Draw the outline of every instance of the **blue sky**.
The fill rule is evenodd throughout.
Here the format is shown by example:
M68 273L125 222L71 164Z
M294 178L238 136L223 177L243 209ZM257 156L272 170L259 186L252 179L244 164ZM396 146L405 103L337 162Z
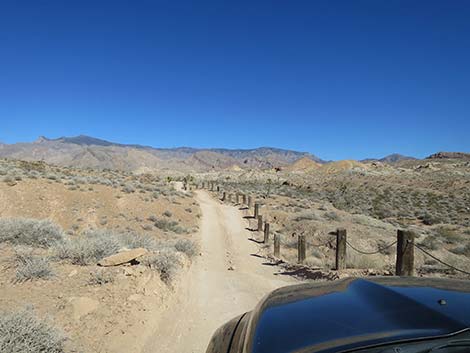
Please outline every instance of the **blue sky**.
M470 151L470 2L454 0L320 1L220 1L170 1L6 0L0 3L0 142L34 141L40 134L51 137L85 134L123 143L137 143L159 147L179 146L245 148L268 146L308 151L326 159L378 157L395 152L423 157L439 150Z

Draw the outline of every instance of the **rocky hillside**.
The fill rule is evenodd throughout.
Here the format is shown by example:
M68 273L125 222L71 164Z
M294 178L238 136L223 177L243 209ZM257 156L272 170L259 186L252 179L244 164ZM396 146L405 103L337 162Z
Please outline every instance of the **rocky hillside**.
M427 159L455 159L470 160L470 153L458 152L438 152L427 157Z
M200 172L233 168L250 169L269 169L288 165L303 157L322 163L324 161L309 153L265 147L253 149L200 149L183 147L166 149L132 144L131 145L115 143L87 136L81 135L74 137L63 137L56 139L41 137L31 143L0 144L0 157L33 161L41 160L54 165L87 168L114 169L130 171L141 170L177 170L185 172Z

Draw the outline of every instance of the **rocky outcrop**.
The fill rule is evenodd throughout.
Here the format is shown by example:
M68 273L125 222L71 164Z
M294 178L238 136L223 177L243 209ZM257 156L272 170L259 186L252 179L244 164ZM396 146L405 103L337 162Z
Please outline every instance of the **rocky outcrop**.
M427 157L427 159L461 159L470 160L470 153L460 152L438 152Z

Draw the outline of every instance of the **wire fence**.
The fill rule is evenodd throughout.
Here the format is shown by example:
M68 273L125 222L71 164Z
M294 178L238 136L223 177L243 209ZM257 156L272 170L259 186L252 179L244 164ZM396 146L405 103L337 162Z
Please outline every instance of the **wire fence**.
M459 268L456 267L442 260L431 254L431 253L424 249L420 246L416 244L414 244L415 247L421 251L426 255L437 261L442 264L456 271L470 276L470 272L468 272Z
M445 266L453 270L467 275L470 276L470 272L466 271L448 263L440 259L426 250L424 248L417 244L413 243L413 246L418 249L426 255ZM379 249L375 251L367 251L361 250L354 246L348 241L346 241L346 243L350 248L359 253L365 255L372 255L380 253L397 244L398 241L395 241L385 246L377 248Z
M400 243L398 239L384 246L378 246L377 250L371 251L367 251L360 249L349 242L346 238L346 231L344 230L343 249L343 259L346 254L346 246L359 253L363 255L373 255L383 253L390 248L396 245L397 247L397 269L398 267L398 248L400 248ZM442 260L431 253L418 244L414 243L414 240L407 240L400 252L407 251L409 244L421 251L424 255L429 257L443 265L457 272L470 276L470 272L457 267L447 262ZM317 244L313 243L312 246L317 247L325 246L331 248L335 246L335 245L331 243L335 241L331 239L325 243ZM214 182L206 184L208 188L214 189ZM336 249L338 258L339 249L337 244ZM330 232L329 235L336 235L336 232ZM248 202L248 207L250 207L251 202ZM305 246L302 251L305 252ZM305 253L302 257L305 258ZM202 186L204 189L204 182ZM398 233L403 232L399 230ZM337 243L339 240L337 237ZM301 248L299 247L299 253ZM399 255L403 257L403 254ZM242 194L242 196L247 196Z
M386 250L397 244L397 241L395 241L385 246L377 248L379 249L371 252L360 250L355 247L347 241L346 240L346 244L351 248L357 252L361 254L368 255L372 255L376 254L381 253Z

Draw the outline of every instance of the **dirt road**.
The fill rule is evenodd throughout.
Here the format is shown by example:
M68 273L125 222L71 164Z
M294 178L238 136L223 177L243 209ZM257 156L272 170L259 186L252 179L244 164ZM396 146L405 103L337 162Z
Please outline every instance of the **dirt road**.
M200 205L202 213L200 233L202 255L195 261L173 300L157 324L154 335L146 342L143 353L203 353L212 334L220 325L243 312L251 310L264 295L276 288L295 283L295 280L287 276L277 275L278 268L261 264L266 261L254 255L258 250L257 244L249 240L253 234L246 230L248 223L242 216L241 211L236 207L224 205L210 196L206 191L196 191L196 197Z

